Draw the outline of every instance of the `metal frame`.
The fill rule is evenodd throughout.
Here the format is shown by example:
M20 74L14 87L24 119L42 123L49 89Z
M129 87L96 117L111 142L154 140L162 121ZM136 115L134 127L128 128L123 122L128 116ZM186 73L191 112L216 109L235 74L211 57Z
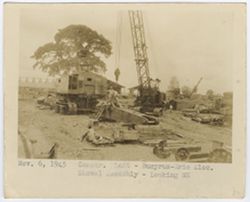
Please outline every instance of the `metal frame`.
M145 39L145 35L143 19L142 11L133 11L129 10L129 15L131 30L133 45L135 57L136 67L137 68L138 80L139 85L141 88L141 90L151 87L150 82L150 77L148 61L147 48Z

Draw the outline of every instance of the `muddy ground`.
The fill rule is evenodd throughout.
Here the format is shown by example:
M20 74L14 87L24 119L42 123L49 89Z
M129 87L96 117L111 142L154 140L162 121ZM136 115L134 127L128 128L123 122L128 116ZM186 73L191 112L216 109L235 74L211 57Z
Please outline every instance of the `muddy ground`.
M110 160L131 160L154 161L163 161L152 153L153 147L145 144L148 141L161 138L164 139L164 135L154 131L162 130L175 133L177 136L172 138L180 141L199 142L199 144L203 145L203 150L208 151L211 146L213 141L219 141L224 143L227 147L231 147L232 129L227 126L212 126L198 123L183 117L180 112L165 112L164 116L160 118L160 125L158 126L138 126L136 131L132 131L131 134L139 135L140 139L143 140L142 143L116 144L108 146L94 146L86 141L80 142L81 137L87 129L90 118L86 115L64 115L58 114L51 110L47 109L39 109L34 98L27 99L19 99L19 134L21 134L30 140L33 140L32 146L33 157L37 158L42 155L47 153L53 144L57 143L59 146L57 154L58 159ZM122 125L118 123L100 123L96 130L99 134L109 136L114 131ZM19 137L19 149L18 156L21 158L25 158L23 148L23 143ZM167 161L173 161L172 156ZM151 129L155 127L157 130Z

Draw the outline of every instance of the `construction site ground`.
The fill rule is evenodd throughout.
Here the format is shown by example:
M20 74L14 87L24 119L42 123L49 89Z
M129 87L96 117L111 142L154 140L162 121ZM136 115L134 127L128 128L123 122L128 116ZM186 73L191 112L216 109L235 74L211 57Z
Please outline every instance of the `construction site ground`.
M38 109L35 99L19 99L19 113L18 117L19 127L19 133L32 140L35 140L34 149L36 154L48 152L49 148L55 143L59 145L57 159L73 159L96 160L124 160L163 161L152 153L153 147L143 144L118 144L102 146L96 146L86 141L80 142L82 135L86 132L90 117L87 115L64 115L56 113L52 110L48 109ZM160 126L143 126L146 131L147 127L150 130L156 127L161 127L180 135L183 140L193 140L202 142L204 145L208 145L213 141L218 141L222 142L227 146L231 147L232 137L232 130L230 126L214 126L198 123L186 118L179 111L175 111L171 112L166 112L160 119ZM107 135L113 127L114 128L121 127L119 123L100 123L96 131L101 135ZM18 146L19 150L18 154L20 158L24 158L24 154L22 151L22 142L19 137ZM151 133L151 138L153 139L154 134L159 138L159 134Z

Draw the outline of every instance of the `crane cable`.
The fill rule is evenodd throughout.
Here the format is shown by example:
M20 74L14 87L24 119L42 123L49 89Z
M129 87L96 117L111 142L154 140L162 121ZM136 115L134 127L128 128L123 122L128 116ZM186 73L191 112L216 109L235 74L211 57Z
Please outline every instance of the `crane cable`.
M115 57L115 68L118 68L119 70L120 62L120 55L121 49L120 51L121 47L121 43L122 27L122 17L121 12L118 12L117 20L116 31L116 44L115 48L116 52Z

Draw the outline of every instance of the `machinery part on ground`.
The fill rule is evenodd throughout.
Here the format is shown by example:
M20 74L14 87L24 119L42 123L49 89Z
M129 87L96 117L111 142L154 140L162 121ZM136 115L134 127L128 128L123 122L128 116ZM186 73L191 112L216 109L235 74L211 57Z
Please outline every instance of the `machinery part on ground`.
M208 157L208 153L202 153L201 150L202 149L200 145L191 145L184 142L176 141L170 141L166 139L164 140L162 140L153 146L153 154L157 156L159 158L168 158L173 154L175 158L176 161L198 161Z
M188 159L190 154L190 153L187 148L181 148L177 150L175 154L175 159L178 161L184 161Z
M114 106L110 104L103 104L97 113L95 118L99 121L103 120L108 121L115 121L127 123L136 124L136 125L139 124L154 125L159 124L159 120L157 118L138 112L132 110Z
M57 152L59 147L58 143L54 143L54 144L51 148L48 153L48 159L56 159L57 157Z
M218 162L231 163L232 161L232 154L228 151L222 148L217 148L219 149L215 149L211 152L210 152L208 160L208 162L216 162L214 163Z
M223 115L215 114L197 114L193 116L192 119L194 121L205 124L218 125L220 126L224 124L224 117Z
M178 146L177 145L175 146L168 146L169 149L173 151L171 152L175 155L175 159L178 161L189 161L191 155L195 154L199 154L197 153L201 152L202 147L199 145L194 145L184 144L181 146L182 145Z
M158 147L154 147L153 150L153 154L155 154L158 158L165 159L170 157L172 153L171 150L167 149L162 150L162 149Z
M161 141L156 145L154 146L153 150L153 154L154 154L159 158L167 158L171 156L172 152L170 149L165 149L164 147L168 146L167 145L167 140L163 140Z
M129 143L131 144L140 143L139 140L139 136L136 130L132 129L116 128L112 131L112 133L113 131L112 136L114 139L116 144L117 143Z
M222 126L224 123L224 115L216 113L199 113L193 109L186 109L182 111L183 115L183 116L188 117L192 118L190 119L192 120L200 123L214 125Z
M101 136L98 136L95 140L91 139L93 140L89 140L88 137L86 140L90 143L96 146L102 146L106 145L111 146L114 144L114 140L110 138Z
M207 162L208 156L209 158L209 153L202 152L198 152L196 153L192 153L190 154L188 162Z

